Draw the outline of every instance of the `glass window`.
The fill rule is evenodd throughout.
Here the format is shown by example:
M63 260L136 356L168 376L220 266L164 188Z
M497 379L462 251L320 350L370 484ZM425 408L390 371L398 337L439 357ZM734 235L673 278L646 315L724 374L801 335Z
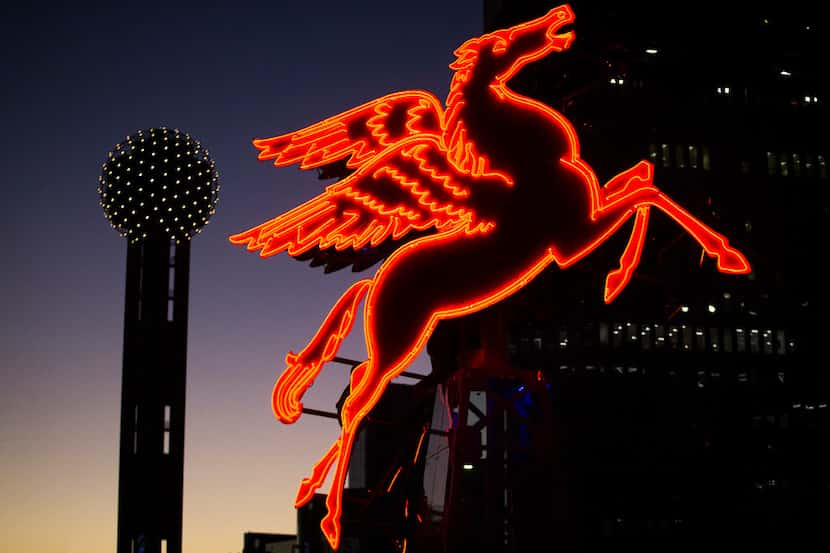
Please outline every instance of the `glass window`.
M691 168L698 168L698 151L697 147L693 145L689 145L688 148L689 160L689 164Z
M677 167L681 168L685 168L687 164L686 163L686 148L682 145L678 145L675 147L676 161Z
M683 350L687 351L691 349L692 343L692 335L693 331L692 327L685 325L681 325L682 340Z
M785 332L782 330L778 330L776 333L776 354L782 355L786 353L786 345Z
M781 175L785 177L789 176L789 162L787 154L782 154L779 160L779 171Z
M655 325L654 331L655 337L655 345L656 349L662 349L665 345L665 327L662 325Z
M652 338L651 329L650 325L643 325L641 332L641 347L645 350L650 350L652 345Z
M775 175L777 171L777 156L771 152L766 152L767 157L768 175Z
M669 347L673 350L677 350L679 346L679 330L677 326L673 325L669 327L668 336Z
M623 338L623 334L622 330L623 328L621 324L615 324L612 333L612 344L614 348L618 348L622 344Z
M752 329L750 332L750 349L751 353L760 353L760 337L758 329Z
M138 439L138 434L139 412L139 406L135 404L134 409L134 417L133 440L133 454L137 453Z
M661 147L662 157L662 161L663 167L667 168L671 167L671 162L670 147L666 144L662 144Z
M170 438L171 416L171 405L165 405L164 408L163 431L164 429L163 438L163 454L170 454Z
M695 347L697 351L705 351L706 347L705 346L705 336L704 329L700 327L696 327L694 333L695 331Z
M763 331L763 352L766 354L772 354L774 350L772 334L772 330L768 329Z
M723 330L723 351L729 353L733 352L733 334L732 330L727 328Z
M703 146L702 151L702 168L705 170L711 170L710 161L710 154L708 146Z

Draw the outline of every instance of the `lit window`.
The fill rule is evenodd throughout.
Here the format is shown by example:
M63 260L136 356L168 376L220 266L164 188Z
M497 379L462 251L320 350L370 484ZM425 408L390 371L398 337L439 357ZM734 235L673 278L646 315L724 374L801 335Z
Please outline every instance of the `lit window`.
M777 168L777 158L775 154L771 152L767 152L767 156L768 172L769 175L775 175Z
M779 171L781 175L785 177L789 175L789 163L786 155L782 155L779 161Z
M815 166L812 155L806 154L804 164L806 176L811 177L816 177L815 170Z
M801 176L801 160L799 154L793 154L792 158L793 168L793 172L795 177Z
M633 343L637 341L639 337L638 325L629 323L626 325L627 333L628 343Z
M652 341L651 328L649 325L643 325L641 332L641 347L645 350L650 350L652 345Z
M649 155L649 159L652 163L656 163L657 159L657 148L656 144L649 144L648 149Z
M133 439L133 453L136 454L138 447L138 433L139 411L139 406L135 404L134 411L134 416Z
M709 150L707 146L703 146L702 151L702 168L707 171L711 169L710 164L710 157Z
M750 349L751 353L760 353L760 338L759 333L757 329L752 329L750 332Z
M690 350L692 345L692 327L685 325L681 325L683 350Z
M785 332L782 330L778 330L776 333L776 354L782 355L786 353L786 345Z
M654 329L655 337L656 348L662 349L665 343L665 329L663 325L656 325Z
M704 351L706 346L705 345L705 338L704 329L699 327L695 329L695 348L699 351Z
M689 164L691 168L698 168L698 151L696 146L690 145L688 147L689 160Z
M768 329L763 332L763 353L768 354L772 354L774 350L773 346L772 331Z
M164 408L163 431L163 454L170 454L170 438L171 416L171 405L165 405Z
M720 347L719 330L718 328L709 328L709 343L710 349L714 352L720 351Z
M608 324L603 322L599 324L599 338L600 344L604 345L608 345Z
M668 332L669 344L671 349L674 350L678 349L679 341L679 334L678 327L674 326L670 326Z
M817 156L818 174L819 178L825 179L827 178L827 174L825 160L824 156Z
M686 148L681 145L677 145L675 148L677 166L680 168L686 168Z
M662 159L663 167L671 167L670 148L668 144L662 144L661 147Z
M731 330L725 328L723 336L723 351L729 353L733 352L733 334Z

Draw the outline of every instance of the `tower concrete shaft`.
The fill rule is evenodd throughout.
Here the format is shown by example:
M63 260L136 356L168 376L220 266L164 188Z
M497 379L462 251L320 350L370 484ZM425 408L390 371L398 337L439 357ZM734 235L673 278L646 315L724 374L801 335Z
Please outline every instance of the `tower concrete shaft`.
M128 245L126 285L120 441L117 553L181 553L187 337L190 242L185 240L178 244L163 238L150 238Z

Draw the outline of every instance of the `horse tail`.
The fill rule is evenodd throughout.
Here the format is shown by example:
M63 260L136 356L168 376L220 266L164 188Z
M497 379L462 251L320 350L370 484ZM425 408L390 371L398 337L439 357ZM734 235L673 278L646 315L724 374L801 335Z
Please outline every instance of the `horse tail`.
M316 334L305 348L298 355L290 351L286 356L285 361L287 366L274 385L272 396L272 409L277 419L286 424L295 422L302 413L302 404L300 400L319 373L323 365L334 357L340 345L353 326L357 306L372 284L372 279L364 279L354 284L344 293L325 318Z

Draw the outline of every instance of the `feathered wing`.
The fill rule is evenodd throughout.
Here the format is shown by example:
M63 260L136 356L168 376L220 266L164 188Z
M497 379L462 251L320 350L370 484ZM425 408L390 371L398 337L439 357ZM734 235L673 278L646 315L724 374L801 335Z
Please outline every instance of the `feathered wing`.
M347 157L347 167L354 169L386 148L409 137L424 134L441 135L444 113L441 104L433 94L419 90L411 90L387 95L292 133L269 138L254 140L254 144L260 151L258 158L262 160L274 160L275 166L286 166L299 162L302 169L316 168Z
M313 248L342 250L348 248L358 249L367 245L376 246L388 238L399 239L411 231L433 229L442 233L461 229L470 234L487 232L495 223L480 214L488 209L475 192L487 194L486 190L509 190L508 183L499 175L474 176L457 168L450 160L438 137L433 135L416 135L385 149L346 178L330 186L320 195L283 214L230 238L233 243L247 246L249 251L259 250L262 258L285 251L296 257Z

